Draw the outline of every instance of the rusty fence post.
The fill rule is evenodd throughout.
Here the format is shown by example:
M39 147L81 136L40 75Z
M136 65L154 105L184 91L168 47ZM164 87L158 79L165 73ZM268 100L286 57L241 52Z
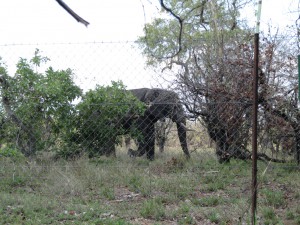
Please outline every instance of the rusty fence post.
M257 32L255 35L254 60L253 81L253 100L252 131L252 190L252 221L252 225L256 224L256 218L257 196L257 138L258 116L258 62L259 40L259 35Z
M254 55L253 78L253 113L252 118L253 116L252 127L252 189L251 187L252 193L252 208L251 213L252 213L251 217L252 225L256 224L257 202L257 143L258 115L258 74L259 52L259 34L260 20L261 12L262 0L258 0L258 9L256 13L257 13L256 29L254 39Z

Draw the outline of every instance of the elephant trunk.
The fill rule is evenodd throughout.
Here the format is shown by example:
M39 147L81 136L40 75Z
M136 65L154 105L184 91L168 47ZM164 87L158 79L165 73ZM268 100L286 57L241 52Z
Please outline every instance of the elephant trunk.
M178 134L181 146L183 150L183 151L187 158L190 158L190 154L187 146L187 140L186 133L187 127L186 129L185 120L184 122L180 122L176 123L177 127Z

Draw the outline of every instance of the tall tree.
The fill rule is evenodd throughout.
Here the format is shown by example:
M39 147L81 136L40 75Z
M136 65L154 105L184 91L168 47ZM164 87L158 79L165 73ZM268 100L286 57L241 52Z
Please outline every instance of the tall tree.
M145 26L145 35L136 40L148 60L148 65L161 68L163 72L167 72L174 75L173 84L180 93L188 111L195 117L199 118L207 128L209 136L216 142L216 153L220 162L227 161L232 157L246 159L252 157L247 150L251 123L253 54L252 37L252 32L244 21L239 20L240 10L253 1L239 0L223 1L215 0L209 1L205 0L191 1L170 0L161 2L162 7L169 16L163 15Z
M261 44L263 50L261 54L260 71L259 81L260 81L259 103L262 108L263 114L261 115L262 123L265 127L263 130L265 131L265 135L275 143L281 145L282 151L295 152L297 162L300 163L300 111L298 101L297 61L297 38L287 38L289 31L285 34L277 34L279 33L265 35ZM289 149L284 149L287 147L286 143L290 143Z

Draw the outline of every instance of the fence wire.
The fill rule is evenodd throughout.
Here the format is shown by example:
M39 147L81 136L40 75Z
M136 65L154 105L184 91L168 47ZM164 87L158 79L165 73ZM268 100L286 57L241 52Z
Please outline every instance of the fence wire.
M0 46L2 61L1 66L7 70L1 70L1 164L0 169L1 191L15 194L1 195L1 211L13 217L19 215L21 207L26 215L32 203L53 209L53 215L41 212L44 216L63 221L68 220L74 221L103 220L119 218L134 224L150 224L158 221L164 224L250 224L251 188L251 143L252 107L251 98L243 92L234 95L221 89L212 96L197 96L196 89L192 94L184 87L173 88L176 75L167 76L162 72L145 68L145 60L132 42L112 43L96 43L17 45ZM279 105L274 101L260 103L258 123L259 172L258 223L273 224L300 221L299 196L299 135L299 108L294 105ZM235 84L232 78L228 79L229 88L251 86L251 77L243 81L249 84ZM51 60L44 65L29 60L34 56L40 57L39 53ZM210 91L213 84L211 80L205 89ZM59 201L64 205L57 205L54 201ZM41 50L35 56L36 49ZM203 81L199 79L199 84L203 85ZM47 204L45 199L52 199Z

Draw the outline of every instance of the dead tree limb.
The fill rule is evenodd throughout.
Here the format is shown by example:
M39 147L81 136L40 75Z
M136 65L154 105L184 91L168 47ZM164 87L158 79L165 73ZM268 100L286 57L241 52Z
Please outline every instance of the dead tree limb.
M89 24L89 22L88 22L82 18L77 14L66 4L61 0L56 0L58 4L66 10L76 21L81 23L85 25L86 26L90 25Z

